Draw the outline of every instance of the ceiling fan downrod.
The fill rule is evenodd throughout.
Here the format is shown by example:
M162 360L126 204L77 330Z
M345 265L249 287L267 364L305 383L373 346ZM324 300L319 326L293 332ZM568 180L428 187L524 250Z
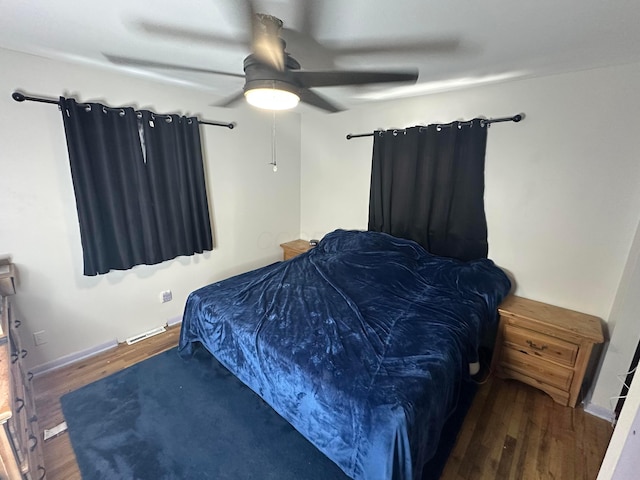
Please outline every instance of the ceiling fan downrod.
M261 13L256 13L256 16L261 24L263 25L267 33L272 33L278 35L284 24L282 20L272 15Z

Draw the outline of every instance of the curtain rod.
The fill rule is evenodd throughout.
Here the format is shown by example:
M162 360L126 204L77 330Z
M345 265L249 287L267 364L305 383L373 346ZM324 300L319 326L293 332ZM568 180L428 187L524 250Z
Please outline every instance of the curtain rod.
M13 99L18 102L31 101L50 104L56 104L60 108L60 104L58 100L49 99L40 97L29 96L15 90L12 94ZM226 127L232 129L236 126L235 122L228 123L212 121L207 121L198 119L198 123L201 124L209 125Z
M492 119L481 119L481 126L488 126L493 123L505 122L509 121L516 122L520 122L525 116L524 112L510 117L504 117ZM373 136L376 132L381 132L384 130L375 130L374 132L359 134L350 134L346 135L346 139L349 140L353 138L366 137ZM449 127L453 124L436 124L436 128L439 130L444 127ZM466 122L460 122L460 124L471 124L472 121L468 121ZM394 131L403 131L406 129L398 129Z

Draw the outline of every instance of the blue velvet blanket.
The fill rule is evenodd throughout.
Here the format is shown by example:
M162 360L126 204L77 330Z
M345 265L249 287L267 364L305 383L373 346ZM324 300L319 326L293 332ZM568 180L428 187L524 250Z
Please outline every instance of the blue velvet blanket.
M203 287L190 294L184 312L179 351L187 359L199 341L226 367L251 388L353 479L420 479L423 465L433 456L443 424L456 405L461 382L469 376L469 363L476 360L479 345L487 330L496 328L496 307L511 287L507 276L488 259L465 262L431 255L416 243L381 233L339 230L326 235L318 245L306 254Z

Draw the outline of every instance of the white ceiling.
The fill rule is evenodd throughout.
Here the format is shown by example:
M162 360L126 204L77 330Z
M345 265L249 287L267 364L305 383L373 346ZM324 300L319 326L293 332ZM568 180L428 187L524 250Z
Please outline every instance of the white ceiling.
M257 11L281 17L286 27L298 31L289 34L287 49L306 69L376 69L417 67L420 73L418 83L412 86L331 87L316 90L346 107L365 101L434 92L509 79L544 75L640 61L640 1L634 0L483 0L396 0L392 1L374 0L255 0ZM165 69L120 67L107 62L103 53L242 74L242 61L250 52L245 44L229 45L232 41L248 39L248 23L242 0L54 0L0 0L0 47L57 59L67 60L188 85L211 92L212 104L240 91L244 82L240 78ZM404 51L333 55L346 48L372 47L390 50L405 45ZM213 35L230 40L225 44L212 41ZM312 20L311 29L305 25L305 12ZM164 33L154 33L153 25L162 27Z

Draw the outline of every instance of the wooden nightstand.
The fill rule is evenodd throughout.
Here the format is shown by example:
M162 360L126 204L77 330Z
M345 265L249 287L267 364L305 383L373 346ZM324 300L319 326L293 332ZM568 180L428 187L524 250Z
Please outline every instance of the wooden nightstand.
M300 254L304 253L314 247L309 244L309 241L299 239L293 241L287 242L280 245L283 250L283 260L288 260Z
M597 317L515 296L509 296L498 308L500 319L492 363L492 369L498 377L515 379L536 387L550 395L559 404L575 407L589 361L593 345L604 342L601 320Z

